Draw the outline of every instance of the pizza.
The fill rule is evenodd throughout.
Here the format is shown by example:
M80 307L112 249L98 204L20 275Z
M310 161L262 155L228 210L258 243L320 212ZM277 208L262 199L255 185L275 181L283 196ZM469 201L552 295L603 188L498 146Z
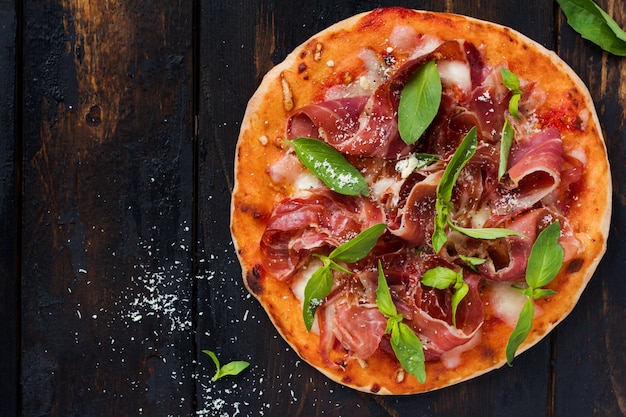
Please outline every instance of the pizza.
M379 394L412 394L443 388L500 367L544 337L571 312L605 251L611 211L611 180L605 145L594 106L586 86L557 55L510 28L459 15L395 8L378 9L348 18L313 36L267 73L246 108L236 149L235 180L231 205L231 231L247 289L258 300L281 335L301 358L334 381L358 390Z

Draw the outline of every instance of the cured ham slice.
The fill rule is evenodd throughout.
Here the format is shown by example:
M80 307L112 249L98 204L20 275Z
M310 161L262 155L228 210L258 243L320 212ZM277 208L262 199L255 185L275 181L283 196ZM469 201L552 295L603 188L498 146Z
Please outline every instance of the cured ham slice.
M261 252L264 258L265 267L280 280L285 280L291 277L294 271L309 254L311 250L320 248L325 246L336 247L342 243L349 240L368 227L381 221L380 211L373 208L368 201L361 199L353 199L333 193L328 190L318 190L318 192L305 197L297 197L284 200L275 209L260 242Z
M424 179L413 186L403 206L397 210L395 217L388 227L391 233L401 238L411 245L416 246L421 246L425 244L432 235L435 210L436 189L442 175L442 170L431 174Z
M385 82L377 88L371 96L343 98L305 106L299 109L289 118L286 129L287 138L291 139L302 137L314 137L325 141L339 151L349 155L374 156L386 158L396 158L407 155L412 147L403 142L398 132L397 111L401 92L410 76L427 61L435 59L448 76L443 78L445 82L458 84L463 88L469 88L476 75L472 75L465 57L466 53L463 43L455 41L447 41L438 46L435 50L409 60L403 65Z
M563 162L561 137L559 131L554 128L549 128L517 141L509 156L509 168L507 172L510 181L505 186L513 192L504 194L503 198L509 198L511 201L505 201L501 206L512 206L522 208L530 207L553 191L559 186ZM568 174L575 176L574 171Z

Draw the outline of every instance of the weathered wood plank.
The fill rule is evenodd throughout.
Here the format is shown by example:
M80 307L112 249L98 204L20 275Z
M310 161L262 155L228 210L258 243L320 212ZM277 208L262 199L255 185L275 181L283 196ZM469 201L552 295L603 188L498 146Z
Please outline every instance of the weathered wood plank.
M18 157L20 145L16 133L16 56L18 48L17 37L17 3L10 0L0 0L0 83L0 120L0 237L0 310L0 358L0 376L0 414L8 416L16 415L18 408L18 379L19 369L18 340L19 318L19 293L20 283L17 258L19 250L19 202L17 180L19 173Z
M191 267L192 173L192 4L143 1L118 2L108 1L81 2L57 0L24 2L24 170L22 334L22 415L27 416L193 415L193 313Z
M558 52L573 68L587 85L595 102L606 143L613 176L613 214L607 252L575 310L556 330L556 342L554 365L556 382L555 397L555 416L583 415L588 416L610 416L626 415L626 329L624 322L626 315L626 286L622 277L626 267L626 259L623 252L623 235L626 228L626 198L624 161L626 150L626 62L623 58L612 56L593 44L583 39L566 24L565 17L561 14L558 29L560 40ZM606 10L622 27L626 27L626 4L622 1L599 0L598 4Z

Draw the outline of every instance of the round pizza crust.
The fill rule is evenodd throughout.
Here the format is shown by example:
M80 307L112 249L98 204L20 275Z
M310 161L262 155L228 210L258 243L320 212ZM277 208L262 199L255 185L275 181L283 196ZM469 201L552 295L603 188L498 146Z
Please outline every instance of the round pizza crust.
M484 306L485 316L481 337L455 358L459 366L453 367L444 361L426 362L427 380L422 384L402 369L396 359L387 353L378 351L366 361L348 361L343 368L328 367L318 353L319 335L307 331L303 322L301 304L290 289L290 282L276 280L262 269L259 242L275 205L291 194L289 186L274 184L268 174L269 168L282 158L288 147L285 143L285 125L291 111L306 104L322 101L327 86L349 81L351 74L361 71L362 62L352 58L355 50L367 47L381 54L386 50L391 32L396 25L411 25L418 33L435 35L444 40L461 39L474 43L481 51L486 64L495 67L504 62L521 78L539 83L548 98L541 110L562 127L563 150L576 148L584 150L587 162L576 203L571 205L568 217L577 238L582 241L584 250L563 265L557 277L549 287L558 292L557 296L537 300L536 304L543 313L534 319L531 333L519 349L518 354L537 343L571 312L605 251L610 221L612 186L605 145L590 94L578 76L554 53L521 34L507 27L459 15L419 11L400 8L388 8L360 14L337 23L319 33L298 47L281 63L269 71L248 104L241 128L236 151L235 178L231 210L231 230L235 247L241 264L245 286L261 303L278 331L301 358L335 381L358 390L379 394L413 394L442 388L480 375L505 364L505 344L513 328L495 317L487 301ZM340 359L344 352L331 352L331 359ZM481 295L484 300L489 299L486 288Z

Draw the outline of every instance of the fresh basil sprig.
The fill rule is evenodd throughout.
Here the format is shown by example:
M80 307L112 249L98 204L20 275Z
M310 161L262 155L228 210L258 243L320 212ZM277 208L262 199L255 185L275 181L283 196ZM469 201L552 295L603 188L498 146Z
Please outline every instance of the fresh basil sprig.
M512 72L505 67L501 67L500 70L503 80L504 85L510 90L513 94L509 102L509 111L515 118L520 119L518 110L518 106L521 96L523 92L520 87L520 82L517 76Z
M567 19L568 24L584 38L596 44L606 51L618 56L626 56L626 32L620 28L618 24L592 0L557 0Z
M208 355L213 361L216 367L216 371L212 379L213 383L214 382L223 377L229 375L233 376L237 375L247 368L251 364L246 361L233 361L221 366L220 362L215 353L209 350L202 350L202 352Z
M420 383L424 383L426 379L425 360L423 346L420 340L410 327L403 322L403 315L398 313L392 299L380 260L378 262L378 287L376 291L376 303L379 310L387 319L386 334L391 333L390 342L393 350L400 363L404 369L417 378Z
M386 225L381 223L373 226L363 231L352 239L342 244L336 248L327 256L319 254L313 254L320 259L324 265L314 272L305 286L303 308L303 319L308 332L312 327L317 309L332 289L333 281L333 275L331 270L335 270L347 273L352 273L336 262L354 263L365 257L375 246L378 239L386 229Z
M437 115L441 100L442 90L442 83L434 60L424 65L411 76L401 93L398 111L398 129L401 137L404 142L409 145L415 143L421 136L432 122Z
M456 313L459 304L469 291L469 287L463 278L463 271L461 270L457 272L449 268L439 266L426 271L422 277L421 284L441 290L445 290L452 286L454 291L451 301L452 313L452 322L454 327L456 328Z
M298 138L292 140L295 152L297 156L304 165L327 185L332 190L338 193L346 195L369 195L369 188L365 180L359 171L352 165L348 162L342 154L329 145L320 140L309 138Z
M452 209L451 197L453 188L462 169L472 156L475 154L477 146L477 136L476 127L472 127L466 135L453 155L444 172L436 190L436 212L434 222L434 231L432 237L432 242L435 252L439 252L447 240L447 236L444 229L449 220L449 216Z
M560 223L556 221L542 231L538 236L532 247L528 261L525 280L528 288L519 288L527 298L521 311L515 327L507 342L506 349L506 355L507 363L511 366L517 350L528 336L532 328L532 321L534 313L534 300L557 294L553 290L542 288L553 280L562 266L564 255L564 251L558 241L560 234Z
M505 116L505 121L502 130L501 137L500 152L500 156L498 174L498 180L500 180L505 173L507 169L508 159L514 136L514 131L512 126L509 121L508 117Z
M463 140L453 155L444 172L436 190L436 199L435 203L436 209L432 239L433 248L437 254L448 239L444 228L448 225L452 229L467 236L478 239L494 239L514 235L525 236L516 231L502 228L466 228L454 225L450 219L450 213L453 207L451 200L453 188L458 178L460 172L471 157L475 154L477 146L477 136L476 127L472 127Z

